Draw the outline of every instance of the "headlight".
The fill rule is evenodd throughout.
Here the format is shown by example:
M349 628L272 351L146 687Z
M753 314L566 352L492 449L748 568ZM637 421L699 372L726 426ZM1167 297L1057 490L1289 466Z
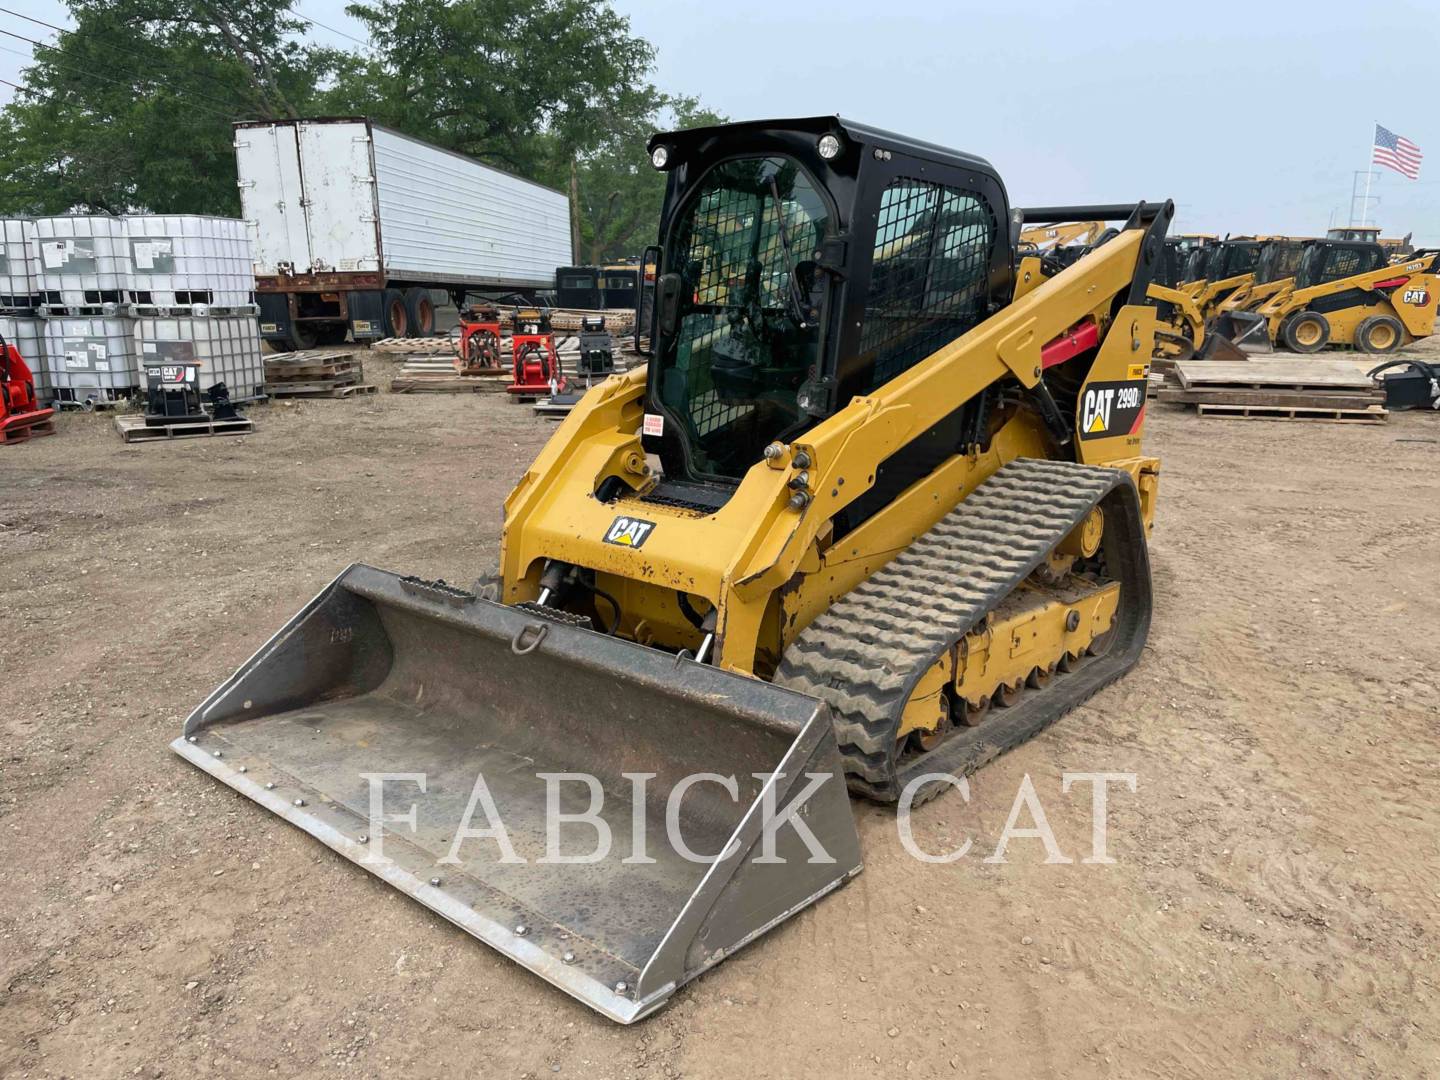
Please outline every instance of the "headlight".
M664 145L660 145L655 147L651 154L651 161L654 168L658 170L662 170L666 168L670 158L670 152L668 147Z
M817 149L821 158L828 161L837 157L841 150L841 142L835 135L827 133L818 140Z

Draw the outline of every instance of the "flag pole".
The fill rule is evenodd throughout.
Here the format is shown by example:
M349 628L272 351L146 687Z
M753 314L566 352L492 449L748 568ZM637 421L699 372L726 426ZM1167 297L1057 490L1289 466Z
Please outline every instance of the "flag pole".
M1365 227L1368 222L1368 211L1371 194L1371 185L1373 177L1373 156L1375 144L1375 134L1372 129L1371 156L1367 161L1366 175L1367 179L1365 194L1362 204L1362 213L1361 228Z

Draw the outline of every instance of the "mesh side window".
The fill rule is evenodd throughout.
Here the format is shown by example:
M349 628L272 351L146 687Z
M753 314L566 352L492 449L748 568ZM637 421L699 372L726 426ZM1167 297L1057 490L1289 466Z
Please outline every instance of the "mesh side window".
M989 256L996 233L995 215L979 195L916 179L898 178L882 192L872 263L871 285L864 316L859 353L873 362L871 389L900 374L980 322L986 313Z
M1293 277L1298 270L1305 249L1299 245L1282 247L1277 262L1277 270L1272 280Z
M1326 280L1335 280L1351 276L1359 271L1362 257L1360 251L1344 249L1334 249L1330 254L1325 273Z

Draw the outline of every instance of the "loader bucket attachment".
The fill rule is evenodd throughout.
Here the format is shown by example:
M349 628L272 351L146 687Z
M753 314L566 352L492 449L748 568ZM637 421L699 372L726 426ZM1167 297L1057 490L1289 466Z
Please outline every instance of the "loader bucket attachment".
M1248 344L1256 351L1268 350L1269 344L1266 332L1266 322L1264 318L1251 312L1234 311L1224 314L1215 319L1207 329L1204 342L1199 352L1199 358L1203 360L1248 360L1248 353L1241 347Z
M614 1021L629 1023L658 1008L676 988L856 874L861 868L858 841L827 706L807 696L454 589L356 564L346 570L191 714L173 748L188 760Z

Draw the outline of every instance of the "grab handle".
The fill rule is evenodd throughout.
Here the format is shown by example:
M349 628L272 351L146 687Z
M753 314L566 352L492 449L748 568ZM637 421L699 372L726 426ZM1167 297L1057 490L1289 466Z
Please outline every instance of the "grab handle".
M534 651L543 641L548 633L549 625L542 623L524 625L517 633L512 641L510 646L513 653L518 656L524 656ZM527 634L534 633L533 639L527 644L522 644Z

